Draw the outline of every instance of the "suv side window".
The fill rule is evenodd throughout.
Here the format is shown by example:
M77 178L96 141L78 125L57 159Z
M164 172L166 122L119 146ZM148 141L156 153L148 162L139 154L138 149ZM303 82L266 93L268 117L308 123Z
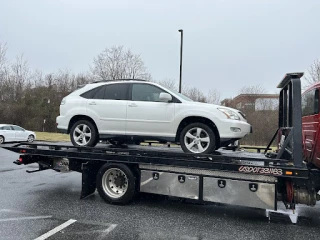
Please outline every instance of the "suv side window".
M302 116L307 116L317 114L319 113L319 91L318 89L314 89L307 92L302 96Z
M128 88L129 84L121 83L123 84L114 84L106 85L104 96L104 99L115 100L127 100L128 98Z
M3 130L12 130L10 126L4 126L0 129Z
M159 102L159 96L161 92L165 92L165 91L155 86L147 84L133 84L132 87L132 100L135 101L144 101L155 102Z

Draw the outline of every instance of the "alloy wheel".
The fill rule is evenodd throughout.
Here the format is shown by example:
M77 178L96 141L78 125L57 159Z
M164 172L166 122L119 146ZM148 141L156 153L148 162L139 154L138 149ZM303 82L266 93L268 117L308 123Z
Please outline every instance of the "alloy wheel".
M88 144L88 143L91 139L91 133L92 133L91 129L88 125L84 124L79 124L74 130L73 135L74 141L80 146L84 146Z
M210 144L210 138L208 133L203 129L199 127L196 127L189 130L188 130L184 137L184 142L186 147L190 152L197 153L202 153L207 150Z

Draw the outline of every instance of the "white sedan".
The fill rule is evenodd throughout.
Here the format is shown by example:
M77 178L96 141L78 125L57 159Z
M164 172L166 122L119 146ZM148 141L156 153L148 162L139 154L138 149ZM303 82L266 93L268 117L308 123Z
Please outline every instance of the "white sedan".
M4 124L0 124L0 144L4 143L5 142L21 142L26 141L31 143L32 142L36 139L36 135L34 132L26 130L21 127L14 125Z

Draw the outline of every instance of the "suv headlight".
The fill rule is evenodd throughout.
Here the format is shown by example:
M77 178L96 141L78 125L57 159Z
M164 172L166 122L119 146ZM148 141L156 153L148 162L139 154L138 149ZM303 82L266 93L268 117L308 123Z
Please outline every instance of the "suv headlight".
M217 108L218 110L224 113L227 117L227 118L235 120L240 120L240 118L237 114L237 113L231 110L224 108Z

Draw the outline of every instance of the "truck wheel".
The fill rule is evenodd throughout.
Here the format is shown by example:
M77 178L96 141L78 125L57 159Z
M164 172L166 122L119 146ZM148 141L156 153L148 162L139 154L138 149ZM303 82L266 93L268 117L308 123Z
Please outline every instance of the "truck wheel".
M97 131L95 127L90 121L84 120L80 120L75 123L72 127L70 133L70 137L71 141L74 146L85 146L94 147L97 143L98 135Z
M136 193L136 178L132 170L127 166L123 164L104 164L99 170L97 174L97 189L100 195L105 201L109 203L120 204L125 204L131 201Z
M206 125L202 123L192 123L188 125L182 130L182 131L180 135L180 140L181 148L182 148L184 152L189 153L206 153L205 154L213 152L216 146L216 140L215 135L212 129Z

